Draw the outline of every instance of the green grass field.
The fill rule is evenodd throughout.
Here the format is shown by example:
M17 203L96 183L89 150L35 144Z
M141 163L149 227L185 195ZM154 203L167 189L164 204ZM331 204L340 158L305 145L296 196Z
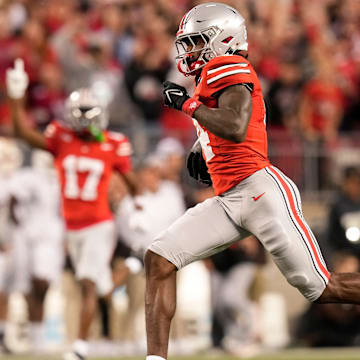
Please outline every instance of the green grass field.
M350 348L348 349L333 349L319 350L301 349L281 351L282 352L263 355L250 358L253 360L360 360L360 348ZM170 357L169 360L239 360L239 358L226 356L198 355L200 356L178 357ZM14 356L0 355L1 360L61 360L61 356ZM94 360L112 360L116 359L127 360L144 360L146 357L120 357L116 358L112 357L113 358L90 358Z

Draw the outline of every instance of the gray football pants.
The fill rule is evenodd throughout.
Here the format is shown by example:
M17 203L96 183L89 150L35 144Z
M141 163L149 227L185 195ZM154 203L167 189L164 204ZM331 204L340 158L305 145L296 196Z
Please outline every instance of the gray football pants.
M164 257L172 263L179 269L194 261L208 257L226 248L235 242L251 234L257 237L271 255L274 261L289 283L297 288L309 301L315 301L323 292L328 282L330 276L315 237L304 219L302 214L300 194L295 184L279 170L272 165L256 172L231 189L221 195L210 198L190 209L166 230L160 234L150 246L150 250Z

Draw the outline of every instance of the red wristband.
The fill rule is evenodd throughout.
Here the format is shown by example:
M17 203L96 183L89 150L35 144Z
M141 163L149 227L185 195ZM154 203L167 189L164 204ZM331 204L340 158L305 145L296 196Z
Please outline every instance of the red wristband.
M182 111L184 112L191 117L193 117L193 114L198 107L203 104L203 103L191 97L185 101L182 107Z

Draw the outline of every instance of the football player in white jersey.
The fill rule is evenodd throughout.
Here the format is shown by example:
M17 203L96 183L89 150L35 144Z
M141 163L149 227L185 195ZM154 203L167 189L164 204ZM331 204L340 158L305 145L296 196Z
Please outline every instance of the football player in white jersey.
M0 224L0 352L6 352L9 350L5 343L5 331L7 318L8 300L8 295L6 291L3 290L7 288L7 274L8 264L10 260L9 251L9 247L11 243L9 240L9 235L10 201L10 185L13 175L20 166L21 166L23 159L22 153L17 145L13 140L1 136L0 141Z
M33 166L19 169L13 176L9 182L9 192L11 207L11 213L13 222L9 236L11 242L9 248L10 261L5 272L10 287L1 290L20 292L24 294L28 303L29 319L31 325L30 332L32 339L32 345L36 348L40 348L44 343L42 322L43 318L43 307L46 293L50 283L59 280L62 270L64 254L63 237L63 222L60 216L60 194L59 185L50 155L38 150L33 152Z

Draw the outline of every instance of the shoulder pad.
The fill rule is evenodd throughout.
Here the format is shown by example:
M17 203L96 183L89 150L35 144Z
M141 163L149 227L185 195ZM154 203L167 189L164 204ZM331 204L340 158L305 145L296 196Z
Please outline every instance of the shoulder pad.
M209 88L219 90L225 87L230 86L235 84L246 83L253 83L252 75L253 70L248 60L241 56L235 55L225 56L217 57L211 60L204 68L204 76L203 80Z
M108 137L110 140L119 141L127 140L126 136L123 134L119 132L115 132L109 131L107 133Z
M231 65L238 64L242 64L239 66L249 66L250 64L248 60L242 56L236 55L226 55L224 56L219 56L212 59L204 66L203 71L205 71L212 70L221 66Z

